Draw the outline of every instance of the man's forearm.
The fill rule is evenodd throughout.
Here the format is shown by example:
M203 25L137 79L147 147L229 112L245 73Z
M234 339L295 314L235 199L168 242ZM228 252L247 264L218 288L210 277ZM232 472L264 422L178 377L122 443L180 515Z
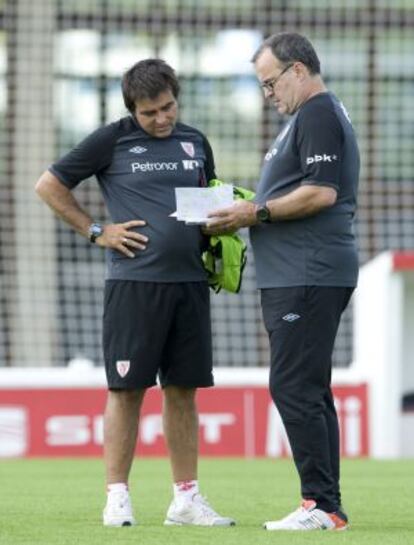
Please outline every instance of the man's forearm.
M81 207L69 189L64 186L52 173L46 171L40 178L36 184L35 188L38 195L55 213L59 217L79 233L86 237L88 236L88 229L93 220Z
M266 201L266 205L270 212L272 221L285 221L298 219L316 214L322 210L331 206L335 203L337 194L334 188L325 186L305 185L286 195Z

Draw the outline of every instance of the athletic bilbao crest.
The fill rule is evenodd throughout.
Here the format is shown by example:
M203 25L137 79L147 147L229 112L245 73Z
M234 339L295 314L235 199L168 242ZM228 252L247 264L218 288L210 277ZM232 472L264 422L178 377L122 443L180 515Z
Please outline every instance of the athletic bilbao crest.
M181 145L183 149L187 154L188 155L193 158L195 154L195 151L193 143L189 142L181 142Z
M125 377L128 372L130 368L130 361L128 360L118 360L116 363L116 367L119 375L123 378Z

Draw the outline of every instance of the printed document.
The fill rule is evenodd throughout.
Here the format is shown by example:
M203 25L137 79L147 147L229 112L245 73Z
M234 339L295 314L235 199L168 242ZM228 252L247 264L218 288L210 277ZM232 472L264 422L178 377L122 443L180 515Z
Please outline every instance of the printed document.
M188 224L206 224L212 218L208 218L208 214L213 211L231 206L234 202L233 195L233 186L230 184L223 184L225 185L215 187L195 188L175 188L177 211L170 216L176 217L178 221L184 221Z

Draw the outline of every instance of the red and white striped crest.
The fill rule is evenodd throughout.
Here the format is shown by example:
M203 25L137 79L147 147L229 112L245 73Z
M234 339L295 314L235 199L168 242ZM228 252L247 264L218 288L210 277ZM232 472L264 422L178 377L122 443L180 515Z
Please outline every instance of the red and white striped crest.
M118 360L116 363L116 368L119 375L123 378L125 377L128 372L130 368L130 361L128 360Z
M189 142L181 142L181 145L184 150L189 156L193 158L195 154L195 151L193 143Z

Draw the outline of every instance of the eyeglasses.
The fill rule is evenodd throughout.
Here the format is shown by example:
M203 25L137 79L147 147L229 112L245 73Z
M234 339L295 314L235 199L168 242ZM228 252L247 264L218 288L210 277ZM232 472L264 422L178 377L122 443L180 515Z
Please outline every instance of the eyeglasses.
M275 86L282 76L292 67L294 63L289 63L291 64L286 65L284 69L282 70L278 76L262 83L261 82L261 87L264 91L273 92Z

